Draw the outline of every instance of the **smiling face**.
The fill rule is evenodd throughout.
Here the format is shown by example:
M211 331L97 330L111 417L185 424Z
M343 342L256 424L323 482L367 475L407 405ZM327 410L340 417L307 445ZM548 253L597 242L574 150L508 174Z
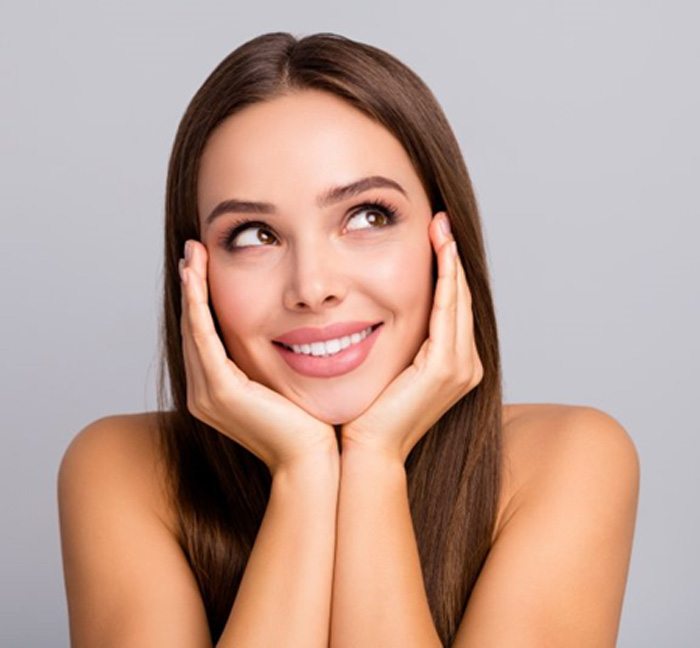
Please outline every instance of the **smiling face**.
M403 147L386 129L334 95L316 90L306 90L249 106L224 121L210 136L202 157L198 182L198 205L202 242L208 250L208 278L210 295L229 356L250 378L276 390L322 421L337 425L358 417L402 370L409 366L427 335L433 289L431 270L432 250L427 230L432 216L429 201ZM296 329L340 324L350 325L297 338ZM349 333L382 323L369 337L359 342ZM352 192L331 192L366 178L374 178ZM331 338L337 339L326 346L312 343Z

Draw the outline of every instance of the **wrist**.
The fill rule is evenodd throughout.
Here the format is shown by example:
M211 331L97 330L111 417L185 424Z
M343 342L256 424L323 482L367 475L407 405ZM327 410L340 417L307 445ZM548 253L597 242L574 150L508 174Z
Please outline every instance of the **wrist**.
M302 483L319 483L324 484L330 482L337 481L340 468L340 458L335 440L332 445L320 447L312 451L301 454L285 462L281 463L271 470L273 481L292 481Z
M341 467L340 471L341 489L343 484L348 485L350 489L361 488L370 488L376 495L388 488L393 491L402 492L407 486L408 479L405 466L396 456L365 446L354 445L344 449L341 455Z
M378 443L364 441L360 441L351 437L344 437L342 441L342 451L340 455L341 464L344 470L354 466L375 468L379 470L394 470L405 472L405 462L399 452L385 447Z
M351 458L357 461L375 461L404 466L406 457L402 453L402 449L394 447L383 442L382 436L375 433L368 434L349 427L343 428L341 438L341 461Z

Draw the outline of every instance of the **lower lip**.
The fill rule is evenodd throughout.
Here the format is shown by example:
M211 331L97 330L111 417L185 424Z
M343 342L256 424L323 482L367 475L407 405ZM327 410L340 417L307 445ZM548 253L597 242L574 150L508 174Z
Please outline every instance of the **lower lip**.
M326 378L343 375L359 367L367 357L381 330L382 323L360 342L349 347L331 356L325 357L317 357L310 355L296 353L278 344L273 345L292 369L298 373L306 376Z

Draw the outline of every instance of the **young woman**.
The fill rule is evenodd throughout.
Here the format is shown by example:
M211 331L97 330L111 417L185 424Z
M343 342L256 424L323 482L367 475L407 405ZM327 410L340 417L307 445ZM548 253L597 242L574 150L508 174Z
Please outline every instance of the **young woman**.
M629 436L616 420L595 408L547 404L503 405L497 331L477 205L460 149L434 96L412 71L384 51L330 33L300 38L273 32L244 43L217 67L193 98L176 133L167 182L165 248L164 353L171 397L167 399L163 369L159 412L104 417L83 429L67 449L59 471L59 505L71 638L74 646L442 646L469 647L614 646L632 545L639 479L637 454Z

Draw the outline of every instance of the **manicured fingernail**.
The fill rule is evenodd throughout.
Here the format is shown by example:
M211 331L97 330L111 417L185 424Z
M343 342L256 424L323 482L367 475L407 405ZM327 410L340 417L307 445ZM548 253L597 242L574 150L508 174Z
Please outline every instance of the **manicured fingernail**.
M189 263L191 259L192 249L192 245L190 241L191 240L187 240L185 244L185 259L187 263Z
M449 221L446 215L444 213L440 218L439 226L441 230L444 235L449 236L451 233Z

